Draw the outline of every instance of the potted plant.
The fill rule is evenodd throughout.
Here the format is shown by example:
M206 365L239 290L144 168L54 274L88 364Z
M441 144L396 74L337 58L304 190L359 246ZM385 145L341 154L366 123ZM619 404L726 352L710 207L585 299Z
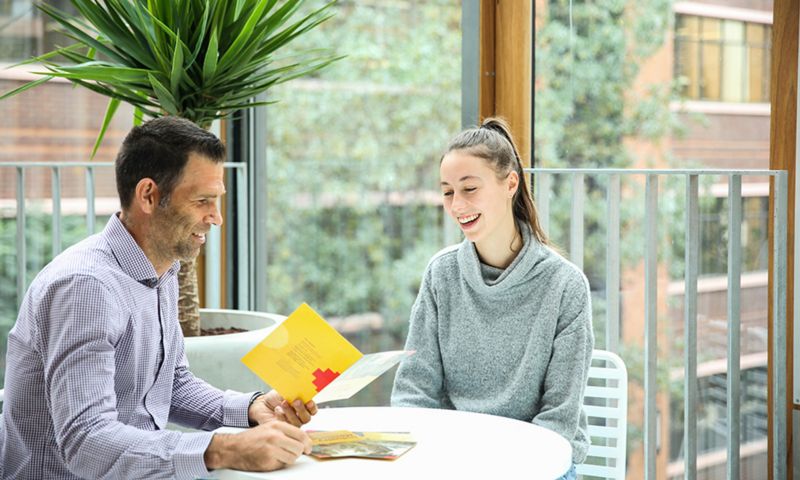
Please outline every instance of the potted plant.
M61 31L76 42L31 59L25 63L40 62L46 70L41 77L1 96L1 100L35 87L55 77L59 77L110 98L93 152L94 156L112 117L122 101L134 106L134 123L139 124L145 116L175 115L189 119L204 128L209 128L212 121L226 117L235 111L265 104L251 99L277 84L318 71L339 58L325 52L308 52L281 59L274 56L293 40L330 18L333 1L304 15L297 14L304 0L70 0L78 14L73 15L46 4L37 7L58 24ZM180 291L179 317L185 336L199 335L200 323L197 293L197 279L194 262L182 264L179 279Z

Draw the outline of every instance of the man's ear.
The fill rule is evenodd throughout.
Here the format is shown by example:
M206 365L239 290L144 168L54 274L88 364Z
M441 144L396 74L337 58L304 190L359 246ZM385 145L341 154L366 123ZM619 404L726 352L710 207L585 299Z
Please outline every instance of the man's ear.
M159 191L156 182L150 178L143 178L137 183L134 194L133 202L143 213L152 214L157 206L160 199Z

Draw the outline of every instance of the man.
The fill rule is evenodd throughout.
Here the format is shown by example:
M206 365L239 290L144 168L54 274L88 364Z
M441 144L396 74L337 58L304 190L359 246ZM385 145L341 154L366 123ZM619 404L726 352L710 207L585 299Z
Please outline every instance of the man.
M221 468L263 471L281 468L310 450L310 439L299 427L318 411L314 402L288 404L275 392L246 394L221 391L194 377L188 370L177 314L177 273L180 261L196 257L211 226L223 223L216 203L225 192L223 177L224 146L216 136L181 118L165 117L149 121L128 133L116 160L116 180L122 211L112 216L103 232L92 236L64 251L39 273L24 298L16 324L9 334L4 402L0 436L2 448L0 471L2 478L70 479L79 478L192 478L209 475L209 469ZM207 431L222 426L259 425L238 435L164 430L168 421Z

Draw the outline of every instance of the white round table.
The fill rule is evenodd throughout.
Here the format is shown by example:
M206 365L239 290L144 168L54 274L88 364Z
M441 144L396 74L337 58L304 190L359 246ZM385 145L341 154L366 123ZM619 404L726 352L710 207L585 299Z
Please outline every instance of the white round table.
M447 478L480 478L484 476L550 480L560 477L571 467L572 449L566 439L547 429L529 423L502 417L460 411L415 408L361 407L357 408L321 408L304 430L332 430L410 432L417 442L416 446L396 460L383 460L352 458L321 460L302 455L296 463L282 470L260 473L223 470L212 472L219 479L297 479L302 478L406 480L417 480L439 474ZM242 430L226 427L216 430L221 433L234 433Z

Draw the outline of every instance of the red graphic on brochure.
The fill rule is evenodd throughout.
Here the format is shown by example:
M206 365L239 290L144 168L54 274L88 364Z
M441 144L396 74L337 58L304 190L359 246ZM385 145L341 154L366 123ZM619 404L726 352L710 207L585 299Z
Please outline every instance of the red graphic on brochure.
M340 375L340 373L327 369L324 371L318 368L312 373L315 378L313 382L317 392L319 392Z

